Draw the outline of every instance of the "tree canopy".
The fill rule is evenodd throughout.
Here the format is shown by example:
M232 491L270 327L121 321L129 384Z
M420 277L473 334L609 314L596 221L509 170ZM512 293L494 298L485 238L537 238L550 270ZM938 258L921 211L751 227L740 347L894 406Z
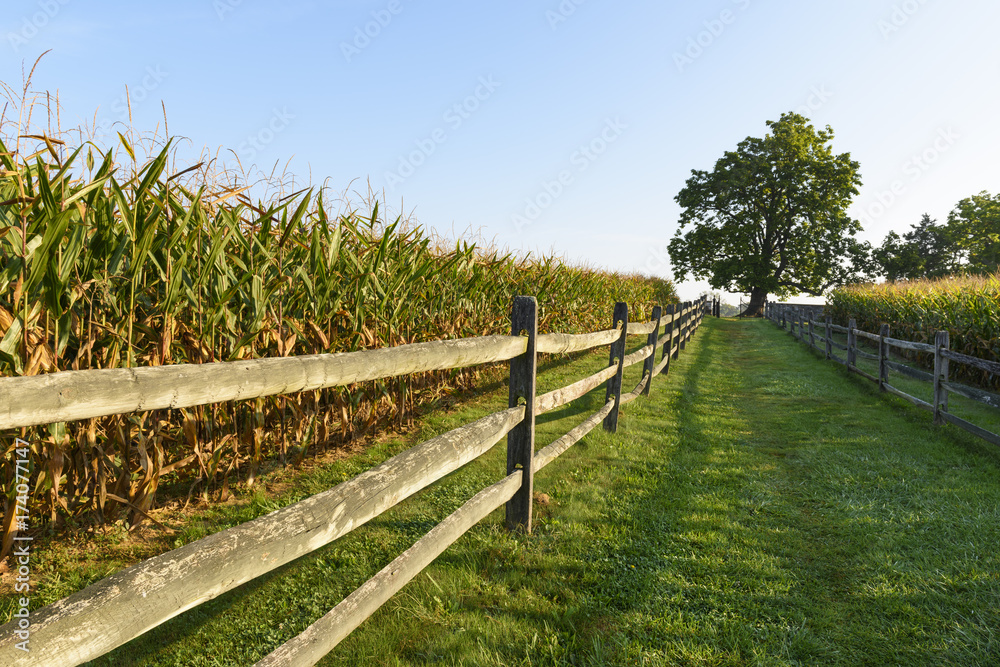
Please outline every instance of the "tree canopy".
M994 273L1000 270L1000 195L993 196L985 191L960 201L950 213L946 224L940 226L925 213L920 221L902 236L891 230L879 248L873 252L873 259L877 263L880 274L890 281L940 277L958 272L981 273Z
M993 196L984 191L976 195L961 200L949 215L948 224L958 247L963 253L964 269L974 273L994 273L1000 270L1000 194Z
M925 213L918 224L911 226L911 230L901 236L891 230L880 247L873 251L873 258L880 268L882 273L888 281L906 280L927 277L940 277L956 271L958 256L952 235L947 227L938 224Z
M759 315L768 295L786 296L800 292L820 296L826 289L866 275L870 266L868 245L853 238L862 226L845 212L860 185L859 166L847 152L835 156L830 145L835 135L830 127L817 131L804 116L794 113L784 113L778 121L767 121L769 131L764 138L748 137L720 158L711 172L695 170L674 200L683 208L678 229L668 246L676 281L682 281L689 274L698 279L707 279L713 288L751 294L747 314Z

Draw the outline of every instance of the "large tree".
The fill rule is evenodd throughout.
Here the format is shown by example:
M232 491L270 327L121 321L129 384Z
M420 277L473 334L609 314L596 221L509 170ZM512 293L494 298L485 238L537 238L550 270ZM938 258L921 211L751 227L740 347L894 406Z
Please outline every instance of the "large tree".
M713 288L751 294L745 315L760 315L768 295L783 297L802 292L818 296L831 287L868 275L870 264L869 247L853 238L862 226L845 213L860 184L859 163L852 161L849 153L834 155L830 146L834 134L829 126L818 132L804 116L787 112L777 121L767 121L770 131L762 138L749 137L717 161L713 172L695 170L675 199L683 209L678 230L668 246L676 281L682 281L689 274L698 279L708 279Z

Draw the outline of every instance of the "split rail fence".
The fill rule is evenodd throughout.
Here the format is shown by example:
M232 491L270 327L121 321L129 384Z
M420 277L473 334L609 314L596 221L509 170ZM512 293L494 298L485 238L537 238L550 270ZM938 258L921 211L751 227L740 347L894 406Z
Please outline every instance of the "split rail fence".
M507 436L507 477L479 492L314 624L256 664L261 665L313 665L472 526L505 503L507 528L531 531L533 475L599 425L614 433L620 407L650 391L653 378L667 370L700 325L708 308L706 299L653 309L651 321L630 324L627 304L615 304L612 329L585 334L537 334L537 306L534 297L516 297L512 310L512 335L451 340L348 353L131 369L71 371L30 377L0 378L0 430L160 409L170 409L313 390L414 373L500 362L510 362L509 407L426 441L333 488L259 518L209 536L122 570L29 616L30 654L16 648L17 620L0 627L0 664L66 667L97 658L179 614L326 545L483 454ZM536 354L578 352L610 345L608 368L572 384L536 397ZM605 384L606 402L600 410L540 451L534 451L535 419ZM623 368L644 362L642 381L630 393L622 394ZM646 346L626 356L627 336L646 336Z
M948 407L948 394L953 393L994 408L1000 408L1000 395L950 380L950 363L955 362L995 375L1000 374L1000 363L963 354L949 349L950 337L947 331L936 331L934 344L915 342L890 337L890 326L884 323L877 334L858 329L854 318L850 319L846 327L834 324L830 316L824 316L822 320L816 318L817 308L808 309L777 303L767 303L764 316L791 333L794 337L825 354L826 358L846 366L848 370L876 383L881 391L896 395L933 414L935 424L951 423L1000 447L1000 435L972 423L950 413ZM933 387L933 402L928 402L905 392L889 383L889 369L914 379L930 383ZM890 356L891 349L905 350L933 356L933 372L928 372L894 360ZM858 357L877 362L877 376L867 372L857 366ZM876 355L859 348L858 339L868 340L877 350ZM834 339L834 333L846 334L846 344ZM843 357L833 350L844 351Z

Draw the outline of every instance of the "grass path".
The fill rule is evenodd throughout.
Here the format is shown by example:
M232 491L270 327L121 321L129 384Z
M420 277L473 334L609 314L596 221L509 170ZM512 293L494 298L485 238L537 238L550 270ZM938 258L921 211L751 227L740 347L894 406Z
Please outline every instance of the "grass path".
M682 385L670 387L667 397L636 407L625 424L630 438L656 448L661 456L632 459L605 512L610 527L596 551L604 553L603 576L593 577L609 610L609 635L616 638L615 662L622 664L699 664L988 665L1000 663L1000 562L996 546L1000 537L1000 480L996 453L963 433L933 428L926 416L823 361L765 322L710 321L687 364ZM634 565L636 582L627 586Z
M502 509L469 532L326 658L322 665L1000 665L1000 457L989 446L955 429L933 427L925 414L845 373L767 323L709 319L666 378L658 378L651 395L626 406L617 435L594 432L537 476L536 491L547 494L532 537L512 536L501 530ZM498 478L504 463L501 448L321 551L171 621L94 664L109 665L241 665L251 663L311 623L482 486ZM402 441L383 445L355 462L339 462L274 502L283 505L340 480L408 445ZM601 405L603 389L539 421L538 447L545 445ZM503 388L428 421L423 438L503 406ZM567 383L608 363L603 352L563 363L540 377L540 392Z

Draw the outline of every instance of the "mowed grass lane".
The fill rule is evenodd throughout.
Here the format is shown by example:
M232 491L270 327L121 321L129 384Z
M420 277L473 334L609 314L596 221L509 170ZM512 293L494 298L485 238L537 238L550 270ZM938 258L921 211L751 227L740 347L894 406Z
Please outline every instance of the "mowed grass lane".
M710 320L677 370L683 381L662 386L652 401L638 404L625 415L622 473L609 496L591 559L589 606L605 610L602 624L616 664L695 664L1000 665L1000 458L991 446L952 428L933 427L928 416L825 361L765 321Z
M626 405L615 436L598 429L537 475L534 489L549 496L537 509L534 535L513 537L502 529L502 509L471 530L322 661L321 665L1000 665L1000 456L989 446L953 428L932 426L928 416L825 361L766 322L708 319L665 378L657 378L651 396ZM100 660L101 665L248 665L304 628L502 470L502 448L316 554L182 616ZM575 404L539 419L539 449L603 403L601 388ZM502 387L430 421L425 436L468 421L506 403L506 389ZM606 350L568 361L540 376L539 392L563 385L607 364ZM373 464L362 461L337 464L278 503L284 504ZM373 461L407 445L399 443L365 455ZM636 384L639 366L625 377L628 390Z

